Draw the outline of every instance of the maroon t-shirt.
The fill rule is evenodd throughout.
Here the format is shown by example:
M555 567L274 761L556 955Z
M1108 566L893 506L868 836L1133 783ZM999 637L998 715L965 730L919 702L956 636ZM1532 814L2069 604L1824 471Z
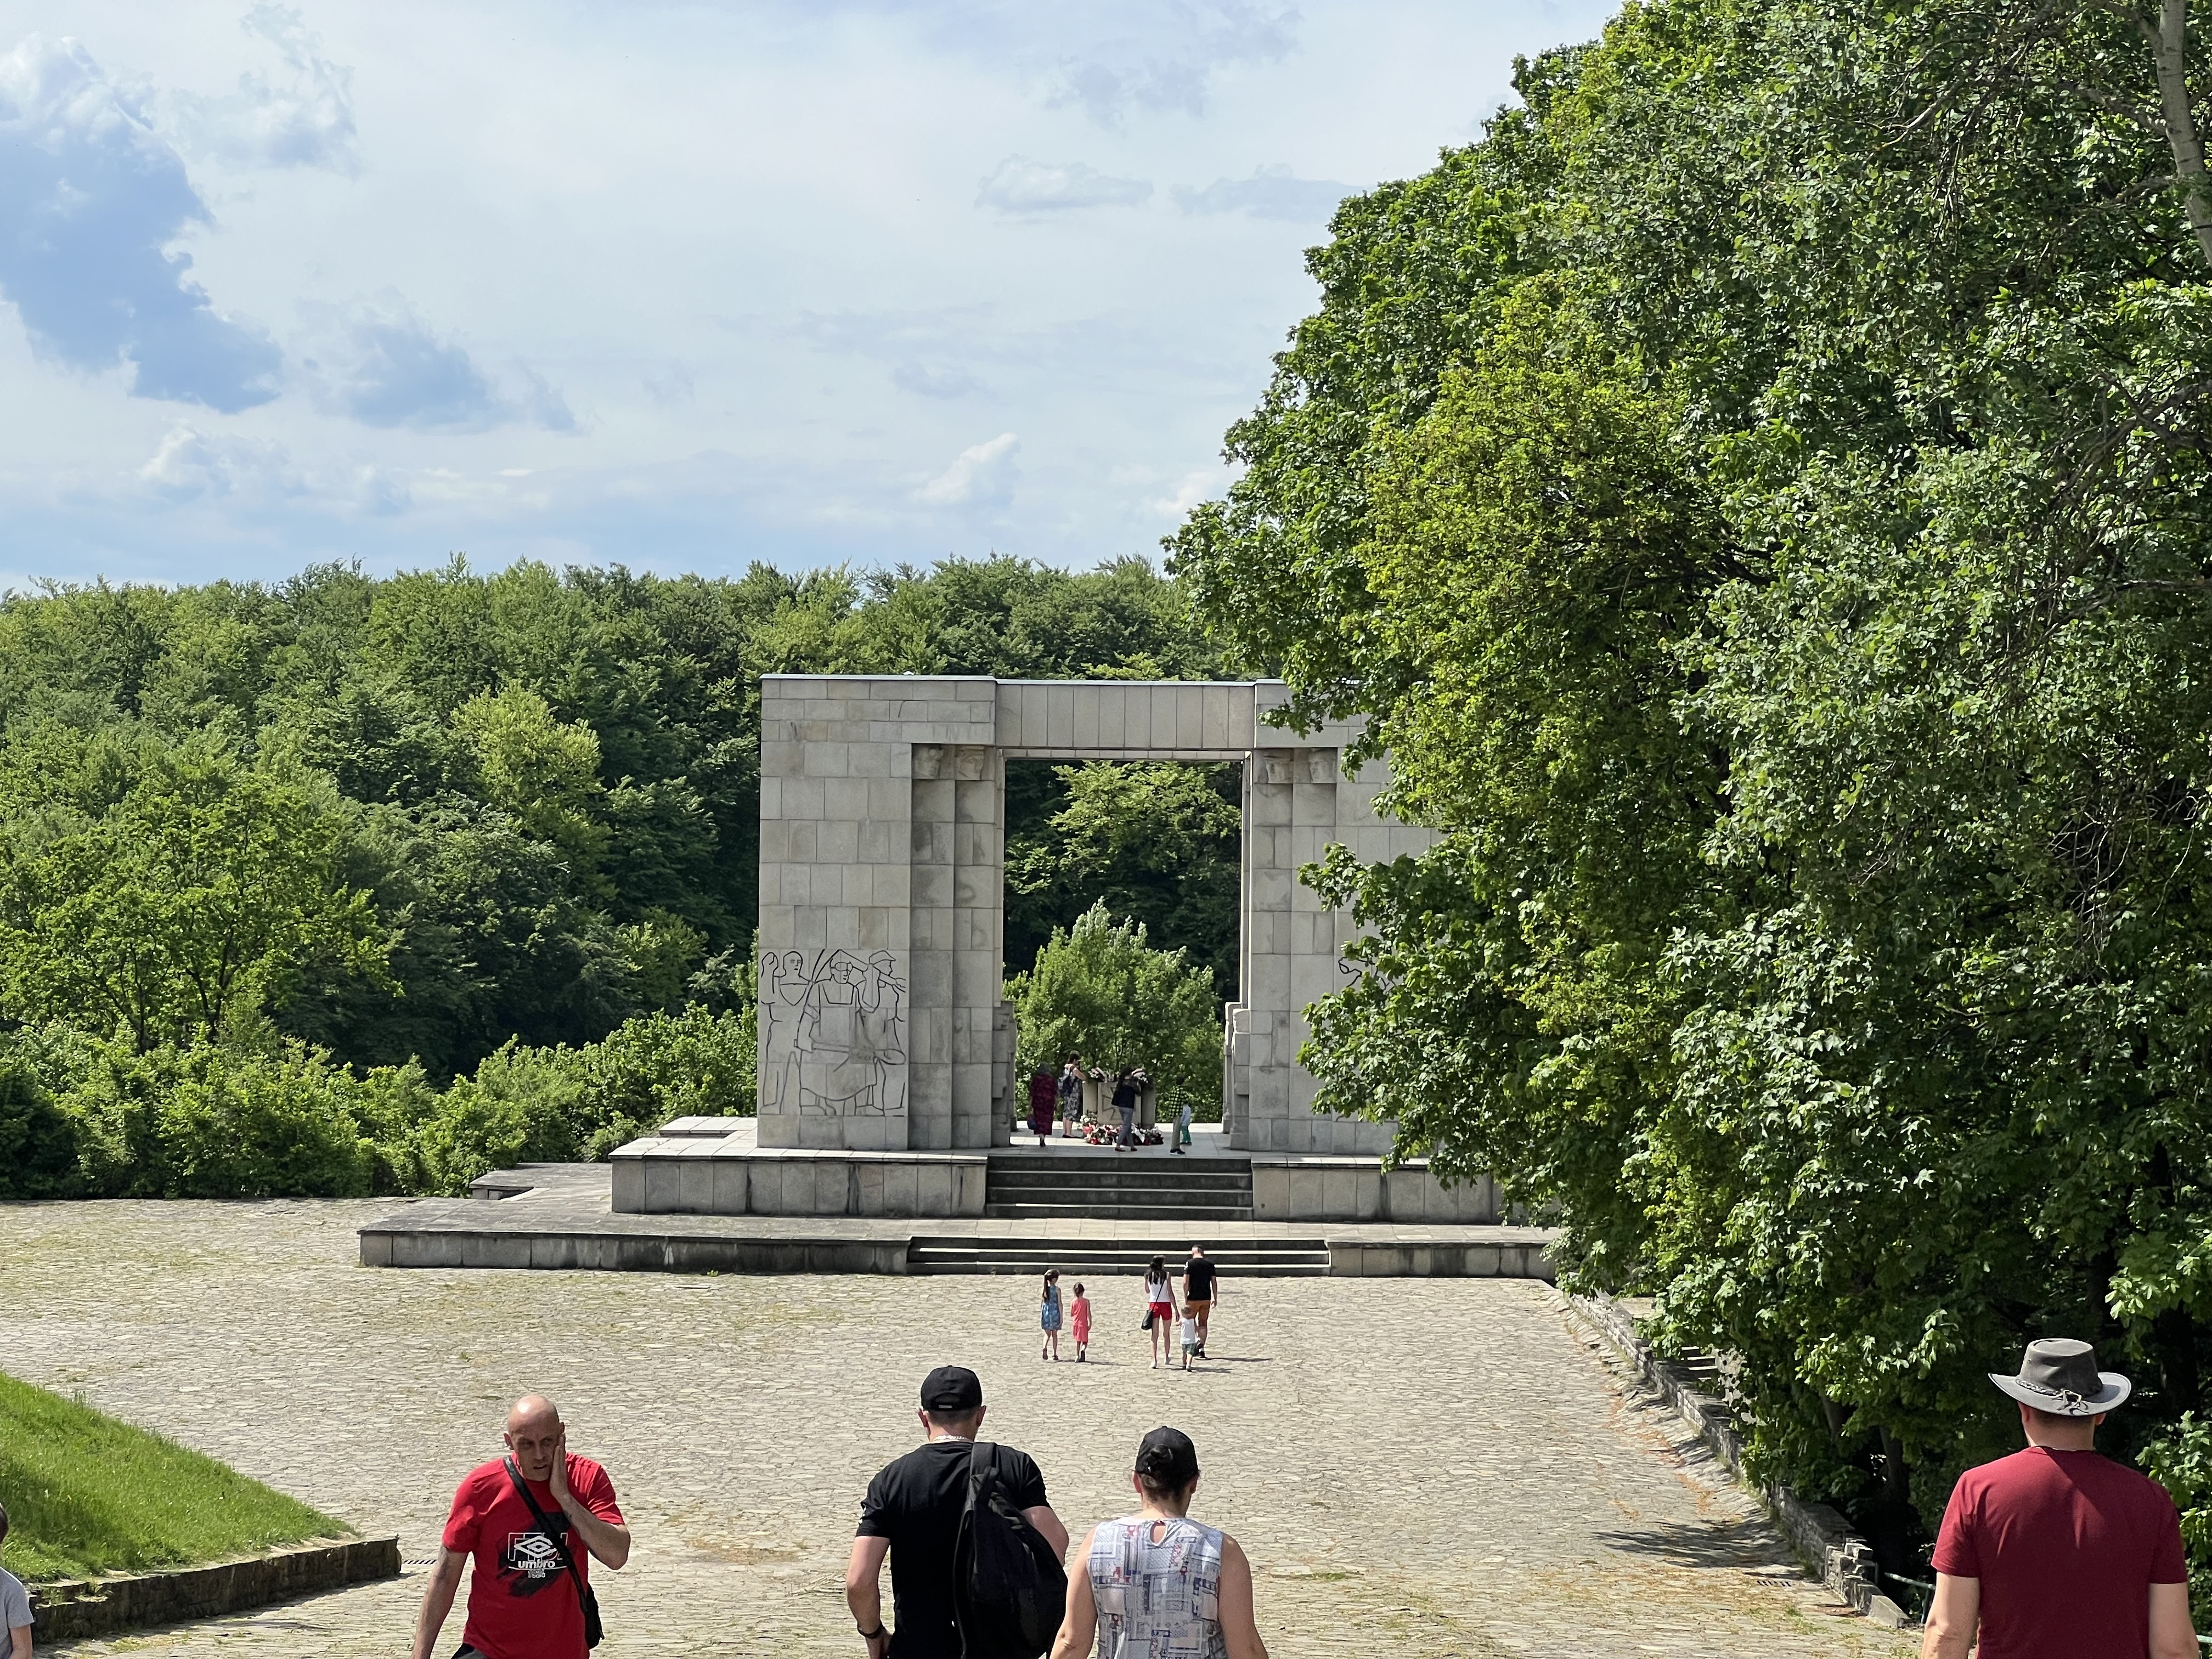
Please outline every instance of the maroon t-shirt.
M1980 1581L1980 1659L2141 1659L2148 1650L2148 1594L2149 1584L2185 1583L2187 1576L2176 1507L2163 1486L2094 1452L2031 1448L1962 1474L1947 1505L1932 1562L1936 1572Z

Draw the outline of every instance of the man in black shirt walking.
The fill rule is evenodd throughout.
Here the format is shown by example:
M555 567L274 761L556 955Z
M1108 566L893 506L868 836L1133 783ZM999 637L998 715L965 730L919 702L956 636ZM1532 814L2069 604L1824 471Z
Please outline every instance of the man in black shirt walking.
M965 1504L970 1461L985 1413L981 1380L967 1368L947 1365L933 1370L921 1385L920 1416L927 1437L924 1444L884 1467L868 1486L846 1576L846 1598L872 1659L961 1659L962 1645L954 1614L954 1550ZM1065 1558L1068 1533L1048 1504L1043 1477L1032 1458L1012 1448L994 1445L988 1453L1005 1490L1056 1553ZM886 1632L881 1615L880 1571L888 1551L892 1573L895 1630Z
M1217 1272L1215 1264L1205 1255L1202 1246L1194 1245L1186 1268L1183 1290L1185 1315L1195 1322L1199 1357L1204 1357L1210 1321L1210 1311L1216 1295Z

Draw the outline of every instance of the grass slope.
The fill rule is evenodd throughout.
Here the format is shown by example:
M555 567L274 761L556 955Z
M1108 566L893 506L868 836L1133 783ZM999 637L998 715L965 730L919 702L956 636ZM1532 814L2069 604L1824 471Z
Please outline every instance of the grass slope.
M0 1499L11 1516L4 1562L18 1576L31 1583L168 1567L233 1558L307 1538L349 1535L349 1529L314 1510L155 1434L113 1419L82 1404L0 1373Z

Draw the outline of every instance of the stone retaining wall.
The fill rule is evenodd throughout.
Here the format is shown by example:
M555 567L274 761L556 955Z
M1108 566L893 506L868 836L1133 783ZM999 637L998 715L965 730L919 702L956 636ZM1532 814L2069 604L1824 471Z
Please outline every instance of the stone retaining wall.
M1431 1174L1425 1160L1410 1160L1386 1175L1377 1157L1276 1156L1255 1152L1251 1157L1254 1218L1262 1220L1385 1222L1493 1225L1499 1218L1496 1185L1487 1177L1448 1189Z
M845 1216L896 1218L980 1217L984 1213L988 1168L986 1154L761 1149L702 1138L663 1136L633 1141L612 1153L612 1208L619 1213L684 1213L798 1217Z
M1567 1294L1564 1297L1571 1313L1610 1346L1660 1394L1723 1462L1752 1489L1801 1559L1817 1568L1824 1583L1841 1598L1876 1623L1899 1629L1911 1623L1901 1607L1880 1590L1875 1559L1868 1542L1852 1532L1844 1516L1828 1505L1806 1503L1778 1483L1753 1483L1745 1476L1741 1443L1718 1402L1698 1393L1638 1334L1633 1322L1611 1300Z
M240 1560L167 1571L40 1585L30 1588L36 1640L40 1645L191 1620L205 1619L398 1575L402 1567L397 1536L341 1542L313 1542Z

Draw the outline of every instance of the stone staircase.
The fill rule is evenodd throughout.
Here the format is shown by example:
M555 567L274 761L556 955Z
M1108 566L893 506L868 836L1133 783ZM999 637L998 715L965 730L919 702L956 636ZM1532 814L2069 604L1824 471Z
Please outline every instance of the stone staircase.
M1253 1217L1253 1176L1249 1158L1222 1156L1176 1158L1150 1148L1146 1152L1079 1154L996 1150L988 1156L985 1215L987 1218L1052 1222L1078 1219L1186 1223L1249 1220Z
M1070 1275L1141 1277L1153 1257L1162 1257L1178 1279L1192 1243L1202 1244L1225 1279L1325 1276L1331 1271L1328 1247L1321 1237L1218 1242L1200 1232L1173 1231L1164 1225L1157 1229L1121 1228L1113 1237L1088 1237L1075 1234L918 1236L908 1243L908 1272L916 1274L1042 1274L1048 1267Z

